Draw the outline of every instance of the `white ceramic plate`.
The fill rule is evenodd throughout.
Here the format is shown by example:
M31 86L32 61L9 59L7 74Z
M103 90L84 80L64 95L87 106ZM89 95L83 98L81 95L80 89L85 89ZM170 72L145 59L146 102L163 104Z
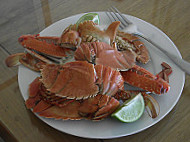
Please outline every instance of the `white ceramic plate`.
M173 71L170 77L170 81L171 89L169 93L159 96L154 94L154 96L160 105L160 114L155 120L149 117L146 111L141 118L137 121L133 123L123 123L111 118L107 118L104 120L97 122L93 122L89 120L66 121L60 120L48 119L37 116L43 121L54 128L60 131L77 136L89 138L96 138L105 139L114 138L118 137L125 136L137 133L150 127L158 122L162 119L171 111L178 101L182 92L185 78L185 74L164 55L158 51L153 50L151 45L145 42L145 44L148 48L151 55L151 62L144 66L147 69L151 72L155 74L161 71L161 65L160 65L163 61L167 63L172 67ZM127 15L124 15L128 18L138 26L141 32L151 39L155 42L160 44L164 48L176 55L181 57L180 53L174 44L164 33L154 26L138 18ZM63 30L68 26L75 23L83 14L77 14L79 15L72 16L61 20L55 23L43 30L40 34L42 36L60 36ZM21 65L19 67L18 80L20 89L25 101L28 97L28 86L39 74L28 69ZM104 25L110 22L108 18L104 12L97 12L100 17L100 25Z

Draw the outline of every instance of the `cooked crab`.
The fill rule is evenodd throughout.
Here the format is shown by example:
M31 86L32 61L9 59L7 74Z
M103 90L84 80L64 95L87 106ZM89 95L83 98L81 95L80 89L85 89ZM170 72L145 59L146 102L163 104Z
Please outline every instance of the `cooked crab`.
M113 112L118 107L119 101L112 97L114 96L119 96L119 98L128 98L130 95L123 90L123 80L128 83L148 91L160 94L167 92L170 87L168 83L158 76L155 76L145 69L135 65L136 60L142 63L147 63L149 59L148 51L142 42L140 42L138 38L129 34L117 31L117 28L120 22L114 22L104 31L102 31L96 27L94 23L90 21L86 21L78 26L72 25L64 31L61 37L41 37L38 35L25 35L20 37L19 40L20 44L27 49L27 53L18 53L10 56L6 59L6 63L9 67L17 65L21 63L33 70L37 71L41 71L41 79L37 78L30 86L35 85L35 89L34 94L30 92L29 98L26 103L28 108L32 108L42 116L64 119L80 119L84 118L96 120L104 118ZM153 109L158 108L158 104L153 98L146 94L144 96L148 105L149 109ZM85 113L79 109L89 107L96 105L95 111ZM153 117L157 116L159 112L151 111ZM101 104L104 99L107 100L103 108ZM79 61L71 62L70 57L74 58ZM69 115L74 112L74 117ZM101 111L101 115L97 115L99 111ZM31 91L34 87L30 87Z

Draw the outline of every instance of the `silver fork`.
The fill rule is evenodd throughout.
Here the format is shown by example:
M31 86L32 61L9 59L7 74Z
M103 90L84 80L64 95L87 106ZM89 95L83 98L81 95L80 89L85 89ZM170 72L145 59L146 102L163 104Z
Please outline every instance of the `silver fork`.
M154 46L154 47L158 49L164 54L172 60L178 67L189 75L190 75L190 63L175 55L167 51L163 48L162 49L159 45L152 41L144 35L138 31L138 27L128 19L124 16L121 13L116 7L112 6L112 7L108 9L108 13L107 11L106 14L112 22L115 21L120 21L121 23L119 28L123 31L126 32L128 32L134 35L144 39Z

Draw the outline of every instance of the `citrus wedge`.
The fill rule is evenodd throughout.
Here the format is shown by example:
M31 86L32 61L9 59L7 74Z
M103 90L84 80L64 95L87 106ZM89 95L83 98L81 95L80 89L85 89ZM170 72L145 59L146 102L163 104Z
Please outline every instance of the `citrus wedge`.
M99 21L99 15L96 13L88 13L84 15L76 22L77 26L81 23L88 20L92 21L97 24L99 24L100 19Z
M139 119L142 115L144 111L145 107L145 105L143 97L140 92L138 95L137 95L133 98L124 102L122 106L117 109L111 116L123 122L133 122Z

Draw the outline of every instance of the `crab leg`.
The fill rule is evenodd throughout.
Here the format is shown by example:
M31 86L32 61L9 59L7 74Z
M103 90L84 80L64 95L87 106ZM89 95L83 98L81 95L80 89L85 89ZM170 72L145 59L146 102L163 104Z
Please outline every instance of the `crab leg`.
M26 49L26 52L28 53L19 53L13 54L6 58L5 62L8 67L11 67L16 66L22 64L27 67L35 71L40 71L41 68L42 70L42 65L47 64L45 63L51 64L55 63L42 56L33 51Z
M166 63L164 62L161 64L163 68L162 71L157 74L157 76L158 76L165 80L169 83L169 77L168 77L172 72L172 68Z
M71 49L63 48L62 48L54 43L57 42L59 38L57 37L39 37L39 35L23 35L25 36L21 36L18 40L22 46L23 45L26 49L27 47L26 52L28 53L18 53L8 56L5 62L8 67L16 66L20 64L22 64L31 69L35 71L39 71L42 67L40 67L44 64L49 63L47 64L60 63L64 63L65 61L69 61L73 56L73 52ZM58 57L57 59L53 57ZM37 51L38 53L35 52Z
M157 76L155 76L151 73L143 68L139 66L135 65L135 66L127 71L122 71L120 72L123 77L125 82L136 87L137 87L141 88L150 92L152 92L156 94L162 94L168 92L170 88L170 85L165 81L161 78Z
M72 52L72 50L71 49L63 48L59 47L61 46L54 44L56 43L50 43L45 40L45 38L42 39L44 40L39 40L43 38L41 37L40 39L38 36L34 35L24 35L20 37L19 38L18 40L19 42L22 46L31 50L34 50L39 52L45 54L56 57L61 57L59 58L67 56L67 52Z
M13 54L7 57L5 61L6 65L9 67L17 66L18 65L22 64L27 67L35 71L41 71L39 70L43 67L41 66L47 63L45 62L44 61L47 61L49 64L50 62L46 59L45 58L43 59L45 60L43 61L38 58L37 58L34 56L30 54L26 53L15 53L17 54ZM34 52L33 53L34 55L35 53L37 57L38 55L38 57L41 55L39 55ZM32 53L32 51L30 52Z
M17 54L13 54L7 57L5 61L5 64L8 66L6 67L11 67L20 65L20 64L19 60L25 56L25 53L15 53Z

